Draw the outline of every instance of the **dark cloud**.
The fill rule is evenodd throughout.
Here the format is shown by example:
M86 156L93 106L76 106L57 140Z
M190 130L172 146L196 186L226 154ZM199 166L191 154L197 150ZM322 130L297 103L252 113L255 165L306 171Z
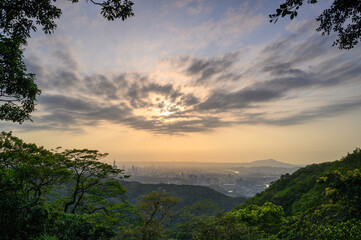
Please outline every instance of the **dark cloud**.
M135 116L130 108L128 108L126 104L114 105L101 105L94 101L68 97L57 95L52 96L43 96L41 99L41 105L47 110L47 114L46 114L33 120L37 124L44 125L43 130L49 129L64 130L67 126L69 130L75 129L77 126L81 127L85 125L97 125L101 121L105 120L111 122L125 125L135 129L146 130L156 133L163 134L180 134L186 132L205 132L215 128L230 125L217 117L199 117L191 120L187 119L179 121L167 123L160 118L150 120L142 116ZM34 130L39 130L39 128L34 128ZM174 117L179 118L179 116L175 116Z
M161 97L170 102L170 103L179 104L190 106L198 103L198 99L192 94L186 94L182 93L179 89L175 89L172 84L167 84L163 85L152 82L143 84L133 83L128 89L126 96L129 100L132 107L137 108L155 107L151 99L149 99L151 93L158 94L159 102ZM164 102L157 103L159 108L164 106L158 104L164 104Z
M113 82L119 90L123 90L122 91L128 88L129 86L129 85L126 78L126 74L121 74L119 75L118 75L114 77L113 78Z
M161 134L179 134L193 132L207 132L211 131L216 128L228 126L231 124L228 122L224 121L217 117L200 117L200 118L189 120L173 121L175 122L166 123L162 121L154 121L155 124L151 125L141 125L148 128L141 128L143 129L150 130L153 132ZM135 127L135 129L139 127L138 123Z
M187 95L183 95L181 99L181 105L190 106L192 106L198 104L199 102L198 98L197 98L192 94L185 94Z
M74 89L78 88L81 84L81 80L78 76L78 67L76 62L67 51L69 51L65 49L63 54L61 50L57 50L53 53L60 61L60 62L55 70L47 69L47 65L43 63L41 58L39 56L32 54L25 58L25 63L27 67L28 72L36 74L36 82L42 90L48 90L69 91L69 89Z
M235 74L226 72L231 68L234 63L238 61L239 56L240 52L232 52L234 53L229 53L219 58L199 59L201 58L187 58L183 59L183 64L187 64L190 65L186 68L185 73L190 76L194 76L197 77L196 82L198 84L210 81L216 76L223 79L229 78L234 81L239 76Z
M145 92L140 90L142 89L140 87L137 83L133 83L129 88L126 95L130 100L130 103L133 108L142 108L147 107L147 102L142 99L144 99L149 95Z
M39 98L39 104L46 110L47 114L37 117L34 122L41 125L45 124L44 130L47 129L63 130L68 126L70 131L76 126L97 125L101 121L108 121L125 125L135 129L146 130L156 133L165 134L177 134L185 132L199 132L208 131L216 127L226 125L221 120L215 117L203 117L196 120L186 120L169 123L165 123L161 117L153 119L148 119L143 116L137 116L133 114L133 110L125 103L117 105L110 104L100 104L95 100L62 96L63 95L46 95ZM196 101L194 97L189 95L185 95L185 101L189 101L189 105ZM159 88L169 94L174 91L166 90L169 88ZM154 86L150 88L154 90ZM179 118L177 115L173 117ZM38 128L33 129L38 131Z
M332 87L351 82L358 82L360 78L361 66L360 62L350 61L343 61L338 57L337 64L333 64L327 60L307 70L310 70L307 72L303 70L292 67L291 63L279 63L265 66L261 71L270 73L273 76L278 76L268 81L255 83L253 87L258 88L274 89L275 90L286 92L299 88L317 87L319 88ZM335 60L329 60L333 62Z
M260 57L262 57L262 59L273 60L278 59L280 56L285 55L286 50L288 49L291 44L292 44L293 40L292 38L286 38L284 39L283 39L271 42L271 43L264 47L260 54Z
M289 75L293 76L294 75L304 75L305 73L304 71L296 68L292 68L291 63L289 62L272 62L267 65L265 63L262 69L262 72L267 72L271 74L272 76Z
M97 100L70 97L59 95L47 95L42 97L39 99L39 103L46 111L48 113L40 117L37 117L36 122L44 123L49 122L54 124L57 126L70 126L95 125L99 123L99 121L105 120L110 122L114 122L118 123L123 121L130 116L132 116L132 110L125 104L120 104L116 105L108 103L109 104L100 104Z
M251 107L251 103L263 102L278 98L282 96L280 92L264 89L253 89L247 88L235 92L217 91L213 92L204 102L201 103L196 107L200 110L207 110L228 111L231 109L242 109Z
M268 103L282 98L288 95L292 91L297 89L320 88L332 87L354 81L355 82L359 81L359 74L361 71L361 64L352 62L345 62L331 68L326 68L316 72L310 72L308 73L300 69L292 68L290 63L279 63L265 66L262 70L264 72L271 73L271 76L279 76L276 78L262 82L257 82L252 85L237 91L216 90L203 102L198 105L196 109L203 110L228 111L231 109L240 109L253 108L254 104L263 102Z
M216 117L205 117L195 120L189 120L179 121L169 124L162 126L161 131L166 133L169 132L179 133L190 132L207 132L212 130L213 129L226 126L230 124Z
M36 83L40 88L41 89L46 89L49 84L49 82L46 76L47 72L47 69L41 63L41 59L39 56L32 54L31 55L24 58L24 63L26 64L27 72L32 73L34 73L36 76Z
M55 88L61 90L63 89L64 90L72 89L80 84L80 80L77 76L75 72L66 70L60 70L50 77L51 85L52 83L51 89Z
M317 74L318 81L325 86L332 86L341 84L352 83L360 83L361 63L358 61L342 61L338 57L338 64L329 64L326 62L321 66L316 66Z
M48 111L52 112L61 110L65 110L71 112L86 112L90 111L94 108L94 104L91 102L83 99L65 96L63 95L43 95L39 97L39 104L43 107Z
M316 34L312 34L302 41L293 37L292 33L289 37L281 40L275 41L271 43L260 51L258 61L251 68L246 71L248 75L255 75L261 73L268 73L274 76L294 75L303 74L304 69L300 70L299 66L312 66L317 59L317 65L324 61L325 61L325 56L335 54L339 56L337 53L337 49L331 48L332 42L329 38L322 38Z
M59 59L66 69L70 69L76 71L78 71L78 64L77 62L71 54L69 49L67 47L61 46L61 49L59 49L59 48L54 51L52 55L56 58Z
M291 57L290 62L294 63L293 64L306 62L310 61L314 61L314 60L324 56L324 54L332 51L337 51L336 49L332 49L330 48L332 44L332 40L329 38L322 38L317 34L313 34L305 41L303 41L293 45L291 50ZM330 51L328 50L330 49L332 50Z
M58 123L55 125L59 126L57 128L60 126L65 127L78 124L78 119L74 118L74 114L72 112L68 111L64 112L60 111L56 112L51 113L53 114L48 114L40 118L34 119L36 123L40 121L44 123L46 122L54 124L54 123Z
M106 76L99 74L98 74L90 76L86 76L84 79L85 90L88 92L95 94L97 96L103 96L109 99L118 99L117 93L118 87L115 83ZM115 79L121 79L119 76ZM122 83L120 80L120 84Z
M158 93L162 95L169 95L175 92L172 84L168 84L162 85L155 83L151 83L146 86L142 87L141 91L143 91L145 93L153 92Z
M237 73L224 73L220 74L216 79L216 82L235 82L239 80L243 77L243 74Z
M351 101L339 103L335 103L323 106L313 109L302 111L296 114L280 118L274 117L268 117L262 116L265 114L249 115L247 120L239 122L241 124L262 124L284 126L302 124L307 122L325 118L329 117L333 117L347 112L361 108L361 99Z

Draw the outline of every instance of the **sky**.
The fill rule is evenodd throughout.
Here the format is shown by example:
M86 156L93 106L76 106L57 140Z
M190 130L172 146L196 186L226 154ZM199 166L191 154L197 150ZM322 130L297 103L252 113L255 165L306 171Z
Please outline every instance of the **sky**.
M37 83L42 92L32 117L33 122L17 123L1 122L2 128L25 140L51 149L60 146L65 149L81 148L96 149L110 154L106 161L150 161L245 162L271 158L288 163L307 164L336 160L361 146L361 50L360 45L351 50L340 50L332 45L336 35L323 36L314 30L319 26L315 19L333 1L323 1L317 4L305 4L300 10L297 18L292 21L288 18L280 19L276 24L270 23L268 15L273 13L282 1L256 0L134 0L134 16L126 21L109 22L102 18L98 7L85 1L74 5L65 1L56 2L63 12L54 34L46 35L40 31L33 33L25 52L25 60L29 72L36 73Z

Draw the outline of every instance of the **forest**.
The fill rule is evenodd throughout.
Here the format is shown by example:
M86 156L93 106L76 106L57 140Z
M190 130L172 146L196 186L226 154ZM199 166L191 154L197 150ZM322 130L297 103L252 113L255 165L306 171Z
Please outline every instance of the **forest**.
M127 191L122 184L135 188L133 184L124 184L125 175L123 171L101 161L106 155L95 150L81 149L63 150L59 149L49 150L31 143L27 143L8 132L2 132L0 136L0 239L35 239L39 240L94 239L258 239L358 239L361 234L361 171L361 152L358 148L337 161L309 165L291 174L284 175L267 189L230 210L225 210L224 204L228 199L214 200L213 192L209 192L189 186L180 187L176 196L170 189L161 185L156 190L148 185L147 190L141 190L144 195L133 204L124 197ZM181 196L193 195L197 191L199 196L192 199Z

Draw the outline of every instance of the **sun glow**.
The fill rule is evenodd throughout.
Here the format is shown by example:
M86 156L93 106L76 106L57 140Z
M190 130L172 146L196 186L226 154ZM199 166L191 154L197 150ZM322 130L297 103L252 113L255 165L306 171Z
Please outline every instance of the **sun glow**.
M159 117L169 116L175 113L179 112L184 111L184 106L181 105L179 99L173 99L169 98L169 100L167 96L161 96L157 94L151 98L152 113L153 117L161 116Z

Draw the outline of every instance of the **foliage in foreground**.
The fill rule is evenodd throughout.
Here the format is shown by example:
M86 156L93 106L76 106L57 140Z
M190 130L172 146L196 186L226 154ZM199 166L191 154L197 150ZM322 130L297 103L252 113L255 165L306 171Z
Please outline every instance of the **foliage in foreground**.
M132 223L138 219L134 211L134 207L125 201L113 203L107 200L112 197L120 196L126 191L116 179L124 179L123 170L115 169L111 166L99 161L106 155L98 152L85 149L81 150L68 150L59 153L47 150L34 144L25 143L20 139L15 137L10 133L2 132L0 136L0 193L2 197L0 203L0 239L35 239L44 235L55 236L60 239L72 239L76 237L80 239L109 239L116 235L116 229L121 225ZM62 188L64 193L60 196L55 196ZM53 201L47 200L53 195Z
M291 175L287 174L277 181L273 183L269 189L250 199L237 209L215 216L194 216L186 221L175 226L169 235L174 239L292 239L358 239L361 235L361 171L361 150L357 149L352 153L340 160L332 163L316 164L303 168Z
M228 212L221 212L216 204L208 200L201 201L177 211L176 205L179 199L163 190L149 193L143 196L135 206L122 199L125 190L118 180L125 177L122 171L100 161L106 155L92 150L66 150L62 152L50 151L32 144L28 144L8 133L0 133L0 239L35 239L39 240L96 239L140 239L144 240L171 239L221 240L258 239L358 239L361 234L361 170L361 150L357 149L339 161L331 163L316 164L303 168L291 175L283 176L264 192L250 199L239 207ZM178 220L174 222L175 215Z

